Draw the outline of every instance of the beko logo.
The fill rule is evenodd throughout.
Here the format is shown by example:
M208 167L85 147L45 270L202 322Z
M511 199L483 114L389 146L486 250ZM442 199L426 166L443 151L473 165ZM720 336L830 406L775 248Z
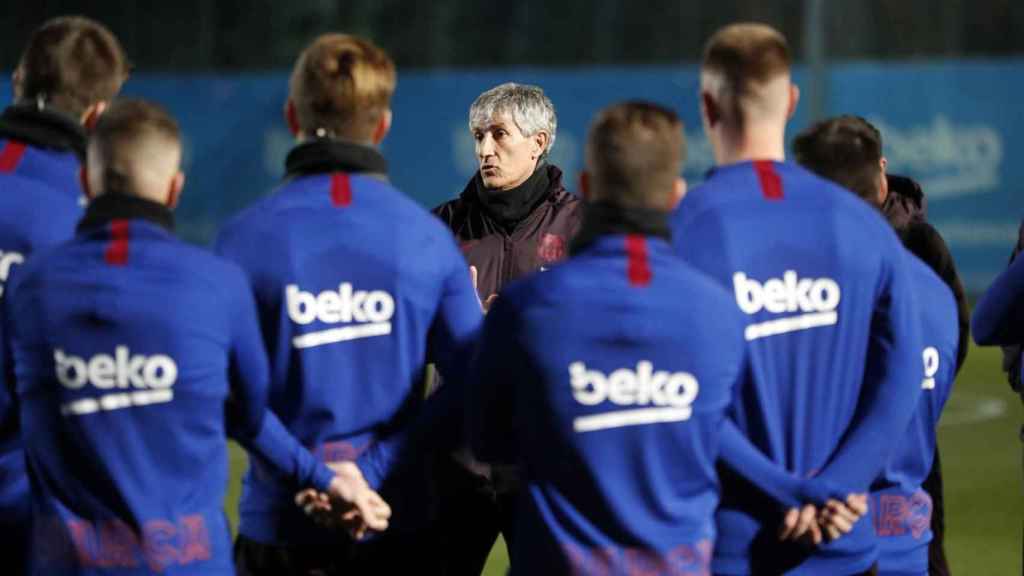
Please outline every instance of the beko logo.
M585 432L626 426L688 420L692 413L692 404L700 391L697 380L692 374L685 372L656 371L650 361L640 360L634 369L622 368L606 374L598 370L588 369L584 362L573 362L568 367L573 398L583 406L597 406L607 402L616 407L629 407L629 409L615 410L578 417L574 421L574 431Z
M324 324L346 324L343 326L301 334L293 337L293 345L297 348L307 348L344 341L391 334L391 321L395 312L395 300L389 293L381 290L369 291L355 290L351 283L340 283L337 290L327 290L316 294L304 291L294 284L286 285L286 302L289 318L299 326L306 326L318 321Z
M841 300L841 290L839 284L831 278L800 279L796 271L790 270L784 273L782 278L770 278L763 283L748 277L742 272L734 273L733 280L735 298L739 309L750 316L764 311L773 314L791 314L786 317L748 325L745 331L746 340L750 341L763 337L836 324L838 320L838 307Z
M178 366L170 356L162 354L149 356L132 354L127 346L116 346L114 354L96 354L88 359L67 353L60 349L54 349L54 362L56 379L69 391L90 390L114 391L107 394L82 398L64 404L60 410L66 415L82 415L131 407L170 402L174 398L172 389L178 377Z
M24 260L23 254L12 251L0 251L0 298L4 293L4 285L8 279L11 271L14 265L22 264Z

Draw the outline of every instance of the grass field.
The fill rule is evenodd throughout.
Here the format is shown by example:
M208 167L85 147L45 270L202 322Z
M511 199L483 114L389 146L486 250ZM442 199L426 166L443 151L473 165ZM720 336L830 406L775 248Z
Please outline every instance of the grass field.
M963 576L1000 576L1021 574L1022 521L1024 514L1022 503L1021 474L1022 452L1018 432L1022 417L1021 405L1017 397L1010 391L1000 370L1000 356L997 349L972 348L940 425L939 438L942 453L947 513L947 551L954 573ZM243 452L233 447L232 480L225 506L235 525L239 480L245 466ZM488 576L505 575L507 556L503 542L499 540L484 573Z

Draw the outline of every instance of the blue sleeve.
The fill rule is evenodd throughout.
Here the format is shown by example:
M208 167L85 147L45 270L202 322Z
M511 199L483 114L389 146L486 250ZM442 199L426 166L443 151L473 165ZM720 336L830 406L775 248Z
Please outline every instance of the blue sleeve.
M444 379L444 385L426 401L419 415L410 425L377 442L362 454L357 462L371 486L378 488L406 456L424 453L423 446L433 451L451 451L457 448L462 439L462 416L468 368L483 318L478 297L472 285L468 268L452 242L449 271L445 278L440 300L428 337L429 360L436 365Z
M527 360L518 344L516 314L514 303L505 298L499 298L488 314L472 369L472 386L467 389L467 404L465 412L467 434L473 455L483 462L513 464L518 461L514 413L516 402L515 391L517 382L523 382L522 372Z
M18 413L16 406L16 385L13 368L11 361L12 356L10 350L11 346L9 341L10 331L6 325L8 315L4 306L0 306L0 380L0 418L0 430L16 429L16 420Z
M230 296L235 304L233 314L232 341L229 362L231 392L227 407L228 433L249 451L265 460L275 471L302 488L312 486L323 492L327 489L334 474L326 465L318 460L295 439L268 407L269 383L269 365L257 319L256 307L249 284L240 281Z
M975 342L979 345L1014 345L1024 343L1024 258L1018 257L994 282L979 300L975 306L972 318L971 328Z
M299 487L311 487L326 492L334 476L333 472L304 447L285 427L276 415L268 409L263 419L263 424L259 435L243 444L247 449L267 462L281 476L289 479Z
M850 493L864 493L883 468L895 444L892 439L904 436L920 397L922 372L919 312L910 282L910 274L903 260L907 257L894 238L895 247L889 251L872 319L864 381L853 420L835 452L817 478Z

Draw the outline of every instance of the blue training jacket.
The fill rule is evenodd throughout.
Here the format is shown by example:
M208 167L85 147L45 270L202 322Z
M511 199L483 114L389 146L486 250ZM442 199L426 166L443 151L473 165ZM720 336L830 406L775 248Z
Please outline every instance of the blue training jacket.
M428 362L436 362L447 379L457 379L483 318L467 266L452 237L442 223L384 180L385 161L374 149L337 141L318 140L298 146L288 157L289 179L277 190L230 221L220 232L215 249L244 268L258 307L271 367L270 405L285 427L324 461L353 460L378 441L402 432L417 414L424 399L424 372ZM265 471L265 463L256 458L244 480L240 509L240 534L259 543L331 545L338 536L315 528L292 503L293 493ZM369 481L378 488L382 478L364 466ZM393 528L408 520L396 509Z
M719 499L715 468L720 427L743 363L742 323L728 294L700 273L676 259L667 240L652 236L615 234L600 236L565 263L506 287L487 317L469 392L468 433L475 455L485 461L519 463L524 475L514 547L512 574L708 574L715 535L713 515Z
M74 240L34 255L8 285L4 300L3 358L18 397L0 396L0 422L10 422L18 410L32 490L34 574L233 574L230 534L222 506L229 468L225 432L272 460L279 475L291 474L293 491L303 487L326 488L333 474L307 454L299 456L300 445L275 431L272 417L265 417L268 386L267 362L246 277L236 266L177 240L165 227L171 216L160 206L147 201L110 194L94 201Z
M1007 346L1024 344L1024 258L1017 256L1006 271L1000 274L977 302L972 315L971 332L976 343L983 346L994 345L1002 345Z
M5 137L3 119L0 117L0 298L4 296L5 284L18 267L35 252L73 237L75 224L83 213L78 200L82 195L78 177L79 161L74 152L64 149L52 149ZM9 420L0 430L0 536L9 542L25 541L29 532L27 528L30 516L29 484L16 420ZM68 127L66 137L84 141L84 137ZM8 567L24 562L11 558ZM12 544L11 549L27 547ZM10 394L0 390L0 395Z
M928 545L932 537L931 525L932 503L930 496L920 487L932 468L936 444L936 429L944 406L952 390L955 377L959 335L959 327L956 302L950 289L924 262L908 252L905 261L911 272L914 294L921 316L923 376L919 376L922 394L909 427L896 444L895 449L881 475L873 484L869 508L879 543L879 568L882 575L927 575L929 562Z
M723 458L729 467L723 478L722 504L717 514L719 537L715 552L714 573L750 574L755 567L789 571L794 574L854 574L867 570L878 557L871 521L860 520L852 533L809 554L780 545L775 537L784 509L834 496L866 492L892 452L892 438L904 434L920 395L920 335L905 251L894 233L878 212L850 193L796 165L758 160L713 169L705 183L688 194L673 217L673 242L682 258L734 293L735 305L745 314L750 376L738 386L723 440ZM764 492L751 490L751 482Z

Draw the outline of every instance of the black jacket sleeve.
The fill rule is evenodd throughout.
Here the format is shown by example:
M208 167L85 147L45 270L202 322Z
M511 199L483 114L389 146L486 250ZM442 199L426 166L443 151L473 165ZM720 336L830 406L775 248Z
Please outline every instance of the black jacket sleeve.
M969 348L970 312L965 290L957 272L953 258L944 240L935 228L925 221L917 220L910 223L900 232L904 245L930 267L951 289L956 300L958 311L959 337L957 360L957 374L963 365Z
M1003 360L1002 367L1007 376L1010 385L1012 389L1020 394L1024 394L1024 388L1021 381L1021 362L1022 346L1018 345L1002 347ZM1011 265L1024 248L1024 221L1018 231L1018 241L1011 254L1010 261Z

